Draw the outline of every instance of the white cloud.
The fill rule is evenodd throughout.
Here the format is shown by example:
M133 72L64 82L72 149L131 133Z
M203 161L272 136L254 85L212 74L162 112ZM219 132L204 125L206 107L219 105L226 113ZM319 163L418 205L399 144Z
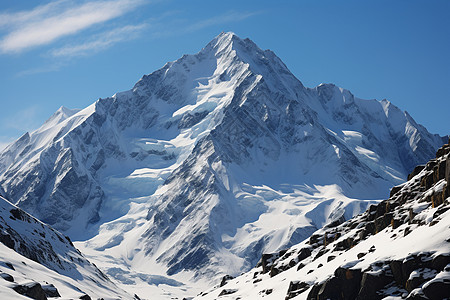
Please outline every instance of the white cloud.
M144 24L138 25L130 25L123 27L117 28L113 30L103 33L92 38L84 43L76 45L68 45L54 50L50 53L56 57L68 57L81 56L86 55L104 50L112 46L117 43L133 39L139 36L139 33L148 25Z
M27 49L43 45L49 44L62 37L77 33L94 25L99 24L120 16L136 8L144 3L144 0L110 0L106 1L92 1L77 5L80 2L72 1L58 1L34 8L33 10L7 14L7 13L0 14L0 27L7 29L8 33L0 41L0 51L4 53L13 53L23 51Z

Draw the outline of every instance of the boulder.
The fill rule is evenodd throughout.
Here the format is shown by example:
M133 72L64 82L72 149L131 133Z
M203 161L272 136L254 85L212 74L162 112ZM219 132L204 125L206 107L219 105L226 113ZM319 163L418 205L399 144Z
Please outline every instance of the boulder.
M335 270L334 275L341 280L342 285L341 288L342 299L347 300L352 300L356 298L360 289L361 282L362 278L362 273L360 269L351 269L339 267L339 268Z
M20 294L36 300L47 300L47 296L46 296L45 292L40 284L36 282L32 282L30 283L12 286L13 290Z
M380 272L378 273L363 273L361 283L361 288L356 299L359 300L370 300L383 299L377 292L383 288L394 280L393 276L389 276L385 273Z
M48 285L43 285L42 288L44 291L47 297L61 297L61 296L58 291L56 287L52 284L46 284Z
M3 273L0 273L0 277L1 277L5 280L10 282L14 282L14 279L12 275L5 273L1 272Z
M262 254L261 262L263 273L266 273L270 271L274 261L275 261L275 259L279 258L279 254L277 253L274 253L270 254Z
M224 275L221 281L220 286L221 287L227 284L228 282L229 281L233 279L234 279L234 277L229 275L225 275L225 277Z
M317 296L317 300L341 300L343 299L342 294L342 282L339 278L333 277L332 277L323 283L319 291Z
M306 291L310 286L310 285L304 282L298 281L291 281L289 285L289 286L285 300L290 299Z
M422 289L425 295L431 300L437 300L448 299L450 294L450 280L446 278L444 278L440 280L433 280L430 282L425 284Z
M219 295L218 294L219 298L221 296L232 294L237 292L237 290L235 289L224 289L224 291L223 289Z

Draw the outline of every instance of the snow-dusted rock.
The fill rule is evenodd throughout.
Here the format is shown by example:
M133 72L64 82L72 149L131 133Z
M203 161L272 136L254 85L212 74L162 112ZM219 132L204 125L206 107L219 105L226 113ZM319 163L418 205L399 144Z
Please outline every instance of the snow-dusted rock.
M120 289L103 273L94 265L87 260L73 245L70 239L12 204L0 196L0 277L0 298L5 299L18 299L20 294L35 299L48 299L45 297L57 297L77 298L86 294L95 297L126 298L131 299L131 295Z

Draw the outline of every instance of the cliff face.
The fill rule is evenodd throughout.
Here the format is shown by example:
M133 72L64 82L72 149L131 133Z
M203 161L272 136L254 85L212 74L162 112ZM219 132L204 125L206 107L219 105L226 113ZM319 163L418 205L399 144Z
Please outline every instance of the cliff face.
M223 282L223 286L198 298L206 299L222 294L232 293L234 297L264 295L265 299L281 299L280 297L300 299L382 299L388 296L410 299L445 299L449 297L450 285L450 158L450 145L446 144L437 151L436 157L425 165L417 166L409 176L407 182L393 188L389 199L372 206L364 213L342 223L336 221L317 231L306 241L289 249L276 253L263 255L259 265L252 271L235 279L228 278Z

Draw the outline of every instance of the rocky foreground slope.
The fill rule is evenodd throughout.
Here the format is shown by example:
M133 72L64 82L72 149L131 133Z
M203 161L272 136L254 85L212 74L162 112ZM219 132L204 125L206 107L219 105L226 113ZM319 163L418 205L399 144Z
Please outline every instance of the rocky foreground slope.
M258 266L251 271L234 279L225 276L219 287L201 294L196 299L373 299L423 299L436 300L449 299L450 293L450 145L446 144L437 151L436 158L431 160L425 165L417 166L409 176L407 182L392 189L390 198L370 207L366 212L343 223L334 222L317 231L307 240L289 249L271 254L264 254Z
M45 299L58 297L87 299L100 297L106 299L132 299L133 297L117 287L108 277L86 259L73 245L69 238L36 219L0 196L0 299Z

